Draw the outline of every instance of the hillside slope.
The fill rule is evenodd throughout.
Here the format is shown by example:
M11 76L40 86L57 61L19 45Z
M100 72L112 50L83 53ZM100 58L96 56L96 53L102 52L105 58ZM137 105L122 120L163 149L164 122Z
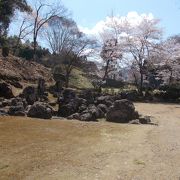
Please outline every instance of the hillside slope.
M13 82L19 82L22 84L36 84L38 79L40 78L40 77L45 79L46 83L50 84L54 84L53 75L51 69L52 68L48 68L41 64L39 64L35 62L29 61L10 55L10 56L6 58L2 57L1 52L0 55L0 81L4 81L12 85L16 84ZM72 74L70 78L70 87L75 88L80 88L78 89L85 88L93 88L93 87L89 78L87 77L85 72L83 72L81 68L77 68L73 69Z
M81 89L88 88L93 88L93 86L90 80L86 75L85 72L84 72L79 68L75 68L75 70L74 68L70 77L70 87L75 88Z
M9 57L5 58L0 55L0 79L6 81L12 81L29 82L33 83L37 81L40 77L44 78L46 81L47 82L53 82L53 78L51 73L51 69L47 68L42 65L35 62L33 62L27 61L17 57L15 57L11 55Z

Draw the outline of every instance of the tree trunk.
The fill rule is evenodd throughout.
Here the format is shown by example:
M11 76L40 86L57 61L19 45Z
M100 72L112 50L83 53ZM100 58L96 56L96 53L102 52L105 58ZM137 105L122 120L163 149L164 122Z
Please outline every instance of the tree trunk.
M69 80L71 71L67 71L69 72L66 72L66 76L65 79L66 79L65 83L65 87L68 88L69 86Z
M133 73L135 85L137 88L139 92L139 87L137 78L135 74L136 73Z
M18 40L15 46L15 49L13 51L13 55L15 55L19 46L20 42L20 38L18 38Z
M36 37L34 37L33 46L33 61L36 61L36 50L37 46Z
M107 78L109 65L110 61L109 59L106 64L104 76L102 80L103 81Z
M171 69L170 73L169 82L169 87L172 83L172 75L173 73Z
M140 71L140 85L139 92L142 96L143 92L143 73L141 68Z

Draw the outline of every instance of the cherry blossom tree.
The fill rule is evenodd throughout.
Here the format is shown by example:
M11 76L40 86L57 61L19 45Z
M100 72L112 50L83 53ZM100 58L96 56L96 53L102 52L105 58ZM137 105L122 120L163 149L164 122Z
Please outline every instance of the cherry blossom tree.
M161 40L162 35L162 31L159 27L159 20L156 19L143 16L141 20L135 24L131 23L126 19L119 19L116 17L110 17L113 19L107 25L108 28L106 30L111 36L110 35L111 39L113 35L117 42L117 44L122 51L123 53L123 59L126 60L136 67L136 69L139 73L140 77L140 80L135 82L138 82L138 89L141 94L143 89L144 73L145 75L144 68L144 63L150 59L151 53L156 52L154 51L159 51L159 44Z

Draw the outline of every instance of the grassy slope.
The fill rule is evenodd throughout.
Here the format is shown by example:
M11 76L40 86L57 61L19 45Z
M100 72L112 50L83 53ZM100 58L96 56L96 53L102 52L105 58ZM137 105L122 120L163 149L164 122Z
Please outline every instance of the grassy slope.
M86 77L84 72L82 72L82 70L76 68L76 69L73 70L70 80L70 87L82 89L80 88L93 88L92 83L91 85L90 79L89 79Z

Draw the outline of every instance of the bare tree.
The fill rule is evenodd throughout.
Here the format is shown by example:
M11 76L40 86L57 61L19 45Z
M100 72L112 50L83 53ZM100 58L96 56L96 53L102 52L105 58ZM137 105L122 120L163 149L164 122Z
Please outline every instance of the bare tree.
M65 76L66 80L65 85L67 88L69 85L69 79L72 71L76 64L78 60L83 58L91 53L91 46L96 43L92 40L86 37L85 34L81 33L78 28L75 22L71 19L64 18L60 17L53 17L48 23L48 28L45 33L46 39L50 48L53 53L57 55L59 59L59 64L60 62L63 67L64 72L65 70Z
M73 44L76 40L80 32L76 24L72 19L68 19L63 17L59 17L57 16L53 18L50 19L48 23L48 27L45 31L45 37L49 47L51 50L53 54L60 54L66 50L66 51L69 50L69 52L73 49L74 45Z
M34 56L34 60L36 60L36 55L37 43L37 39L40 31L43 27L47 26L49 20L50 20L55 17L59 16L60 17L64 17L66 13L66 10L62 4L58 5L51 5L47 4L44 2L40 0L39 0L37 4L35 6L33 13L33 22L34 20L33 27L33 46Z
M69 85L69 80L71 73L73 69L77 64L75 63L78 63L78 60L82 60L91 54L91 48L96 44L94 40L88 39L84 34L80 33L76 38L77 39L73 39L73 41L71 45L70 44L69 49L65 50L64 62L63 63L65 71L66 82L65 85L67 88Z
M19 32L17 36L17 41L14 47L13 54L14 55L16 54L17 50L19 47L21 40L23 40L29 35L32 33L32 25L34 24L29 23L29 19L26 17L24 17L20 26Z

